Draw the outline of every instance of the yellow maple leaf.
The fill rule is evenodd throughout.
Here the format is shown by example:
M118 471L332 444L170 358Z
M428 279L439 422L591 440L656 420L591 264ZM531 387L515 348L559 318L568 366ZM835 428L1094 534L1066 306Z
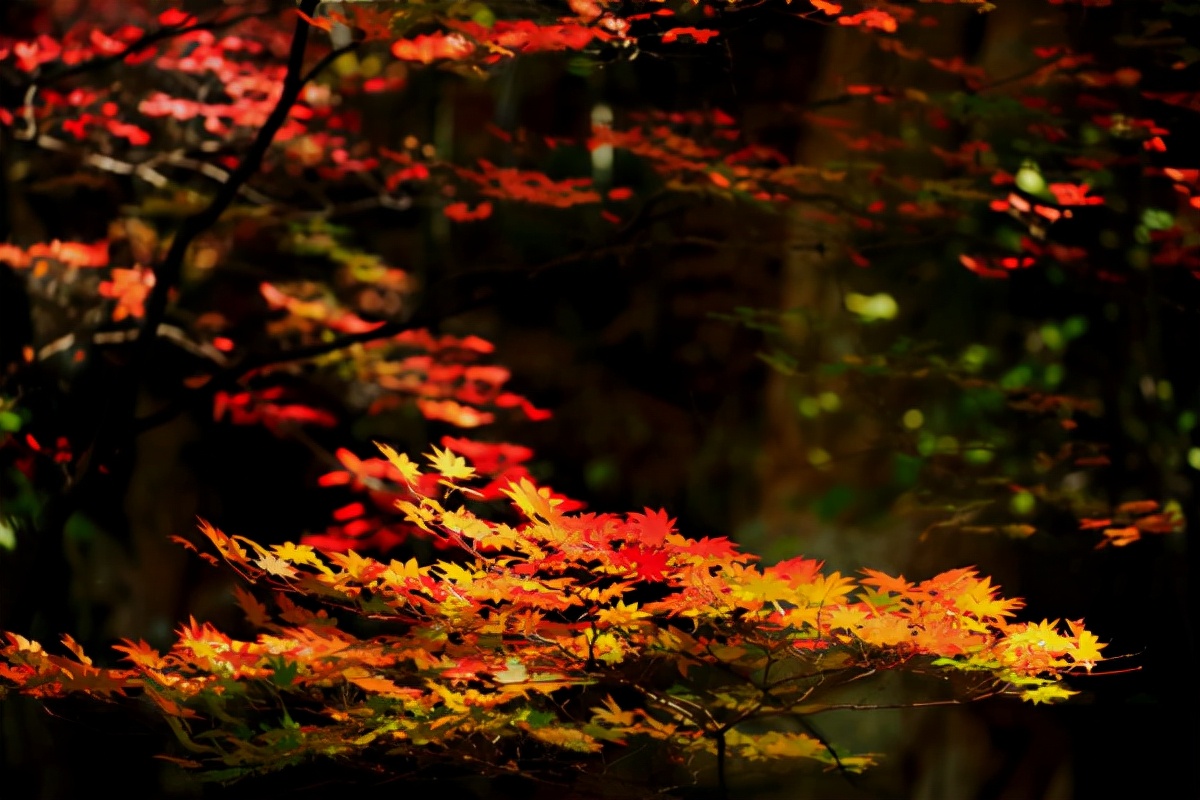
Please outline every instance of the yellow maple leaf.
M141 668L153 670L160 670L166 665L166 661L160 653L143 640L134 641L129 639L123 639L121 645L114 645L113 649L125 654L125 659Z
M1089 673L1097 662L1104 658L1099 651L1108 645L1100 643L1098 638L1092 633L1083 628L1081 621L1068 621L1068 626L1076 638L1075 649L1068 654L1077 664L1082 664Z
M416 464L410 460L406 454L398 453L388 445L376 442L376 446L389 462L398 470L405 481L411 486L419 480L422 474Z
M1059 700L1064 700L1078 693L1077 691L1069 690L1056 683L1050 683L1033 689L1027 689L1021 693L1021 698L1036 704L1040 703L1047 704Z
M781 601L796 601L796 591L785 578L773 573L763 573L752 567L748 567L738 575L736 585L731 579L730 583L734 586L734 593L737 598L750 602L769 603Z
M408 579L419 580L421 576L420 565L415 557L403 563L395 559L391 560L386 571L383 574L383 579L389 583L394 584L402 584Z
M321 559L311 546L289 542L273 545L271 549L277 558L296 564L305 564L316 568L326 574L330 574L331 570Z
M551 497L551 491L548 487L539 488L527 479L522 478L519 482L510 483L508 487L501 491L513 501L526 517L531 519L539 518L548 522L561 516L556 508L563 500Z
M1005 617L1013 616L1014 612L1024 606L1023 600L1015 599L1007 599L998 596L998 588L991 584L990 578L986 577L980 579L970 579L963 581L962 589L954 598L954 602L962 612L971 614L981 620L993 619L998 621Z
M441 571L443 577L453 583L460 586L466 586L476 581L477 573L467 569L453 562L439 561L437 566Z
M475 475L475 469L467 464L464 458L453 453L449 448L443 449L433 446L433 453L425 454L431 465L445 478L452 481L456 479L469 479Z
M395 504L396 508L403 512L406 520L412 522L426 532L433 533L428 523L438 524L445 511L437 502L427 498L422 498L419 506L404 500L397 500Z
M851 606L837 606L829 612L827 619L830 629L841 629L852 632L867 619L868 615L865 610Z
M603 702L603 707L593 707L594 721L613 727L632 727L636 721L636 712L622 710L612 696L608 695Z
M844 577L837 571L829 575L818 574L809 584L798 586L799 596L809 604L826 606L845 602L850 592L857 588L855 580Z
M639 610L637 603L627 604L619 600L616 605L600 610L597 616L597 620L601 625L622 626L633 624L637 620L651 617L649 613Z
M485 522L476 517L461 506L457 511L444 513L441 520L441 525L448 530L462 535L473 540L479 540L489 537L491 530Z
M350 578L361 583L369 583L380 577L386 570L385 566L374 559L362 556L352 549L342 553L333 553L329 556L335 564L341 567Z

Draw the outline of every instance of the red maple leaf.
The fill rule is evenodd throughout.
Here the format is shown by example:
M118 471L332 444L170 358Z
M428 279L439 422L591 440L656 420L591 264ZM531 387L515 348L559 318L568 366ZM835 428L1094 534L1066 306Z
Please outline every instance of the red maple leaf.
M624 530L632 533L645 546L658 546L662 544L668 534L675 532L675 519L669 518L665 510L654 511L648 508L644 508L645 513L631 513L627 515L627 525Z

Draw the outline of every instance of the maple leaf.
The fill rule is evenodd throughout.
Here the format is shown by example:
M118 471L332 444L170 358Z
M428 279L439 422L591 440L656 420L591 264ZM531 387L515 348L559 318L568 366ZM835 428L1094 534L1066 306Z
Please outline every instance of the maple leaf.
M638 620L650 618L650 614L638 609L638 604L634 603L627 605L621 600L616 605L601 609L596 616L597 622L603 625L626 626L634 623Z
M551 521L559 518L560 513L555 509L564 502L552 496L551 490L547 487L538 487L528 480L523 478L501 490L504 495L508 496L525 516L530 519L540 519L544 521Z
M842 629L848 631L855 631L868 617L868 611L850 606L841 606L834 609L828 616L828 625L830 629Z
M305 565L312 566L326 574L331 574L331 570L320 558L311 546L289 542L272 546L272 550L277 558L299 565Z
M397 560L391 560L388 566L382 577L387 581L394 584L403 584L410 580L419 580L422 576L421 568L415 558L411 558L406 562L402 563Z
M1098 661L1103 658L1099 651L1108 645L1101 643L1096 636L1084 628L1082 620L1072 621L1068 619L1067 626L1076 640L1073 651L1068 654L1077 663L1083 664L1086 670L1090 672Z
M796 599L796 589L787 579L780 575L768 573L761 573L751 567L745 570L737 579L734 589L736 595L740 598L761 603L770 603L780 601L792 601Z
M384 565L371 558L362 556L353 550L349 550L344 553L332 553L328 554L331 561L335 564L343 568L349 577L362 584L367 584L379 578L387 569Z
M155 279L154 274L150 269L137 268L133 269L114 268L111 273L111 279L102 281L98 288L100 296L117 300L113 313L113 321L120 321L128 317L141 318L144 314L144 304L153 288Z
M648 546L657 546L662 544L668 535L674 533L675 519L669 518L665 510L653 511L646 507L643 513L631 513L626 515L627 523L626 530L632 531L641 542Z
M463 508L455 512L447 512L442 515L439 525L447 530L464 536L469 539L477 540L491 539L491 529L485 521L481 520Z
M160 653L143 640L135 642L125 638L122 645L113 645L114 650L124 653L126 659L143 669L160 670L168 664Z
M75 639L68 634L66 634L61 637L62 644L84 665L91 666L93 662L90 657L86 656L82 648Z
M234 538L227 535L214 527L206 521L200 520L200 530L215 546L222 557L232 564L247 564L246 558L247 554L246 550L240 546Z
M699 539L691 539L675 534L669 534L666 538L667 543L677 548L681 552L705 560L722 561L738 557L745 558L752 557L738 552L736 545L726 537L703 537Z
M234 593L238 603L250 624L256 627L263 627L270 623L270 618L267 612L266 606L259 602L250 592L239 586L234 586Z
M446 580L458 585L463 586L469 585L475 581L477 577L477 573L458 564L452 562L438 561L437 566L441 572L441 576Z
M475 469L467 464L463 457L455 455L449 448L441 449L434 446L432 454L425 454L432 466L445 478L449 480L462 479L469 479L475 475Z
M434 533L433 529L429 527L430 523L437 524L442 516L443 510L439 504L427 498L422 498L419 506L405 500L397 500L394 506L405 514L405 519L413 523L428 533Z
M855 588L855 583L852 579L841 576L837 571L827 576L818 573L808 584L802 584L797 587L799 596L808 604L827 605L842 603L847 599L849 592Z
M376 442L376 446L394 468L398 471L405 482L411 486L419 482L422 474L416 464L409 459L406 454L398 453L388 445Z
M912 641L914 628L906 619L894 616L883 616L861 620L857 628L853 633L864 642L879 647L891 647Z
M1057 683L1048 683L1036 688L1024 690L1021 694L1021 698L1036 704L1048 704L1060 700L1066 699L1079 693L1077 691L1069 690Z
M593 720L598 723L614 727L626 728L632 726L636 723L637 711L623 711L611 695L607 695L603 701L603 706L590 708L594 715Z
M667 580L670 574L670 554L666 550L637 547L623 549L619 553L622 562L634 566L633 577L637 580L652 582L661 582Z
M673 28L663 33L662 40L665 44L677 41L680 36L687 36L691 38L699 44L706 44L713 38L719 35L719 31L708 29L698 29L691 27L682 27L678 28Z
M184 718L195 718L199 716L194 710L182 706L174 700L148 686L144 690L145 695L151 699L165 714L171 717Z
M978 580L970 581L952 598L960 610L973 615L980 620L997 620L1011 616L1024 605L1023 601L1016 599L1005 599L997 596L998 588L991 585L989 577Z
M343 676L357 687L369 693L392 697L403 697L422 696L424 693L417 689L410 687L401 687L390 679L371 675L361 668L353 668L342 671Z
M197 552L196 545L187 539L177 535L172 535L168 537L170 541L174 542L193 552Z
M860 571L868 577L859 580L862 584L875 587L881 592L906 595L912 590L913 585L905 579L903 575L892 577L882 572L868 568Z
M422 398L416 401L417 408L429 419L445 421L460 427L471 428L487 424L494 420L494 415L471 406L451 400L434 400Z
M810 583L818 574L824 562L822 562L800 556L780 562L764 569L764 573L783 578L794 586Z
M270 554L264 554L253 562L269 574L285 578L295 578L298 574L295 568L288 562Z

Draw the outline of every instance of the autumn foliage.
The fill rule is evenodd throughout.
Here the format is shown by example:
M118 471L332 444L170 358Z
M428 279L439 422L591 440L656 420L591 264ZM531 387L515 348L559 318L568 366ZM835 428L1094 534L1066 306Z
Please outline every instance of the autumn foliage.
M1197 94L1131 66L1113 71L1067 46L1035 47L1028 68L1004 77L912 42L961 11L944 2L632 2L580 0L512 9L478 3L301 3L181 7L97 3L70 26L35 20L26 32L0 34L2 143L72 160L42 167L129 181L131 202L105 218L105 235L87 240L0 241L0 256L39 304L39 328L0 382L0 457L35 498L43 541L60 541L80 489L105 480L143 432L191 408L220 425L253 426L307 443L324 464L314 484L346 501L293 543L201 525L173 537L209 564L236 573L243 626L234 633L194 618L178 626L168 650L128 639L94 663L72 636L34 641L31 628L6 633L0 652L0 693L138 704L161 718L178 745L163 757L220 781L330 757L375 769L379 764L457 765L487 776L576 763L602 776L613 756L650 745L676 765L723 775L737 764L796 758L855 773L882 757L825 739L808 717L853 706L845 691L897 672L954 688L949 703L1000 696L1041 704L1071 698L1070 676L1093 671L1105 645L1078 620L1021 620L1023 604L970 566L912 580L868 568L846 576L804 556L768 563L724 537L689 538L665 510L599 513L538 479L532 448L498 440L492 425L550 419L480 335L442 332L443 320L494 299L500 285L597 257L655 250L670 203L787 219L821 240L796 239L843 275L900 266L914 242L944 243L937 269L974 282L1011 282L1039 268L1098 294L1146 285L1164 296L1200 275L1200 170L1173 159L1172 125L1194 130ZM429 71L482 81L526 57L608 61L714 50L763 4L773 13L861 38L896 70L923 74L935 88L843 81L837 93L779 113L825 142L821 163L806 163L722 108L608 110L571 135L488 126L488 152L462 159L414 135L384 142L370 121ZM895 463L936 466L976 494L928 525L1025 540L1039 529L1010 511L1011 497L1061 513L1089 552L1183 531L1181 504L1164 498L1064 491L1110 465L1107 447L1079 429L1105 413L1102 402L1063 390L1059 361L986 374L986 355L933 356L905 342L886 352L846 355L811 369L784 344L762 356L771 367L814 388L798 407L808 418L843 408L821 380L881 398L900 381L934 383L1038 423L1039 451L991 466L986 447L921 432L924 415L906 416ZM430 231L460 240L525 219L584 252L528 266L445 275L395 265L369 249L345 217L365 211L424 214ZM112 351L107 400L92 429L69 437L23 405L44 368L65 374ZM419 455L344 422L392 416L451 431ZM184 357L164 410L140 414L137 395L161 344ZM896 316L893 297L847 291L838 308L864 327ZM1072 317L1036 341L1057 358L1087 327ZM739 308L731 321L780 334L780 316ZM1113 221L1136 187L1149 199L1134 224ZM728 242L681 234L666 246L720 250ZM897 155L929 167L922 176L904 172ZM306 430L342 437L327 451ZM638 168L613 172L614 152ZM1166 53L1183 70L1192 53ZM543 169L552 160L592 169ZM814 447L815 470L832 459Z
M480 506L475 468L450 450L434 448L426 469L383 444L381 448L411 499L396 501L409 523L453 548L455 558L426 565L290 544L266 546L201 525L209 546L271 605L239 587L236 598L259 636L242 641L194 618L180 627L172 650L162 654L140 641L117 645L129 668L98 668L68 636L69 656L54 655L36 643L9 633L0 674L18 690L46 698L77 691L98 696L140 693L157 705L187 751L186 766L221 767L219 778L275 768L316 756L401 756L482 762L498 770L517 769L512 739L586 754L647 739L662 741L680 761L703 751L737 759L806 758L856 772L872 764L873 755L842 752L809 733L761 725L765 718L819 713L833 689L887 670L963 672L967 696L1011 694L1039 704L1071 695L1060 679L1071 671L1093 669L1104 646L1078 622L1013 622L1021 601L1005 598L973 569L958 569L916 583L867 569L859 579L822 571L820 562L798 558L761 568L727 539L686 539L664 511L615 514L564 513L562 500L524 478L500 490L512 507ZM356 634L337 612L374 624L375 635ZM261 733L247 735L250 719L277 719Z

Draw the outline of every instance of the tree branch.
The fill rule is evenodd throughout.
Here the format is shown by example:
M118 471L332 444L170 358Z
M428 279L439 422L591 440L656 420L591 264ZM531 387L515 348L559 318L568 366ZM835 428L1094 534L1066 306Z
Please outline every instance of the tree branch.
M278 101L238 166L221 186L207 207L186 219L177 232L163 261L155 271L155 286L147 301L145 314L138 338L139 349L143 350L164 317L170 293L178 283L188 248L195 239L214 224L237 197L241 187L257 173L270 146L297 101L306 81L316 75L316 69L303 73L304 61L311 25L298 16L288 59L286 74ZM310 17L314 12L320 0L301 0L298 11ZM332 60L329 53L317 66L323 67Z
M265 155L303 89L305 80L317 74L315 70L303 71L311 25L298 16L287 62L287 71L277 103L243 158L204 209L184 220L160 266L155 270L156 284L147 301L145 313L135 338L130 363L116 376L115 391L106 399L92 442L73 465L74 477L54 502L48 503L39 522L28 580L44 580L45 576L66 573L61 551L61 536L66 524L101 471L135 426L136 404L141 375L165 316L171 292L178 284L188 248L193 241L216 222L238 196L243 186L258 172ZM43 611L43 623L52 630L62 622L53 616L62 609L42 609L37 599L45 593L28 584L17 589L20 600L7 627L31 631L39 611ZM310 17L321 0L300 0L299 10ZM331 60L327 55L317 66L323 66Z

